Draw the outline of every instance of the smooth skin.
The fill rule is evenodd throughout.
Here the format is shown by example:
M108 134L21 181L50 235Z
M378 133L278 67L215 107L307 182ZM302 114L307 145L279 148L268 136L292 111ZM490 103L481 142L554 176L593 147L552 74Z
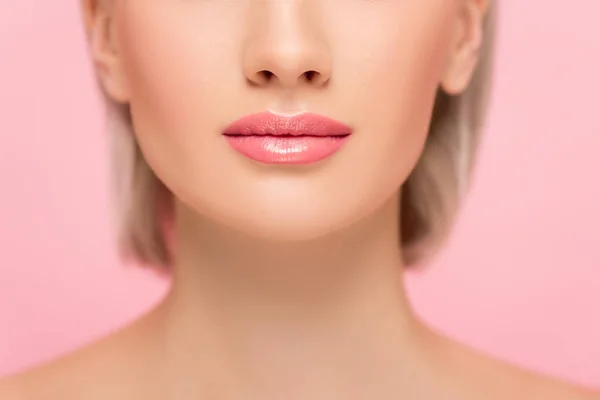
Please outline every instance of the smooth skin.
M321 400L409 399L414 400L599 399L595 394L552 379L535 375L484 356L435 332L416 317L407 300L402 279L403 263L398 247L399 191L423 151L437 88L457 95L467 87L477 64L488 0L83 0L83 8L93 56L103 88L115 102L130 103L137 139L151 167L174 195L175 258L172 290L158 307L132 325L81 351L1 383L0 396L3 400L196 400L200 399ZM314 166L269 166L253 163L231 150L220 135L225 126L244 115L267 110L281 113L314 112L339 120L355 128L353 137L334 158Z

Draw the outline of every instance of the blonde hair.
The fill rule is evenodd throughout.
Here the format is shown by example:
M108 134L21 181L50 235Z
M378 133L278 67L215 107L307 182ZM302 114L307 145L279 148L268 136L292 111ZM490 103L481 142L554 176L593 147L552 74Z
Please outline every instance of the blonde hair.
M473 79L466 90L461 95L451 96L440 89L436 98L428 135L423 153L415 168L403 186L401 196L401 244L406 265L421 263L435 253L445 240L451 229L461 201L468 188L487 108L491 73L495 24L495 12L493 4L485 22L484 41L479 60ZM168 268L171 258L163 224L163 201L168 200L170 193L147 164L132 132L132 123L129 107L112 101L105 95L111 139L111 164L114 183L115 206L119 248L123 256L145 265Z

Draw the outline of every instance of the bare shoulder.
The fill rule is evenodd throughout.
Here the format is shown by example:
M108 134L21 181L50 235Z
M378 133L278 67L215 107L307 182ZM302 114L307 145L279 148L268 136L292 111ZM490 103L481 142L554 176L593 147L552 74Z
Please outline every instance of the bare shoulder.
M102 386L99 381L99 377L105 380L107 376L102 365L107 362L108 357L99 350L107 343L96 343L43 365L35 367L29 370L8 378L0 383L0 400L52 400L76 398L75 393L82 394L87 389L93 389L94 394ZM86 398L95 398L93 396L86 396Z
M21 392L21 388L16 379L12 378L10 379L6 379L0 380L0 399L5 400L20 400L24 399L23 393Z
M136 346L130 333L123 331L72 353L47 364L39 366L20 374L0 380L0 400L72 400L85 398L86 400L132 398L129 394L135 389L131 383L138 381L131 375L140 370L137 366L138 361L135 356Z
M449 341L446 347L446 364L452 372L449 380L463 399L475 399L502 400L507 399L522 400L600 400L600 392L549 376L538 374L508 363L487 356L468 347Z

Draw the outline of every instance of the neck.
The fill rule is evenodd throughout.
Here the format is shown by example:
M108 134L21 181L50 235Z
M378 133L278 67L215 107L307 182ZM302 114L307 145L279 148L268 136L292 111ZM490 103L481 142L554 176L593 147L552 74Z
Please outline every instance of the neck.
M307 385L320 388L344 385L339 379L345 376L380 374L384 371L399 375L415 351L415 335L418 325L412 315L405 294L402 278L402 260L399 244L397 199L393 199L372 215L354 226L315 241L289 244L263 241L235 232L198 216L179 204L177 214L177 262L171 291L164 305L166 357L173 362L173 370L180 370L177 380L182 381L182 371L215 375L210 378L222 382L223 389L243 384L246 391L263 384L282 395L294 389L295 382L303 388L300 393L307 394ZM197 364L206 363L207 372ZM335 376L326 372L335 370Z

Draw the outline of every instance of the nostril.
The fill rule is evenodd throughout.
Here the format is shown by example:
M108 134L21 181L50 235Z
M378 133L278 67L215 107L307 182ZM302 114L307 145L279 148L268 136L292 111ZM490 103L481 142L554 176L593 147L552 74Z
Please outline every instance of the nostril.
M267 82L268 82L272 79L274 75L271 71L265 70L261 71L260 70L259 75Z
M250 85L255 86L259 86L267 84L271 84L279 80L279 76L270 70L265 69L254 73L252 76L247 78ZM317 70L307 70L298 76L296 74L296 80L293 82L297 82L300 80L306 83L315 84L327 83L327 77ZM286 85L291 84L291 80L284 79L282 83ZM290 78L293 76L291 75L285 77Z
M304 73L304 75L307 81L311 82L312 81L317 77L318 73L315 71L308 71Z

